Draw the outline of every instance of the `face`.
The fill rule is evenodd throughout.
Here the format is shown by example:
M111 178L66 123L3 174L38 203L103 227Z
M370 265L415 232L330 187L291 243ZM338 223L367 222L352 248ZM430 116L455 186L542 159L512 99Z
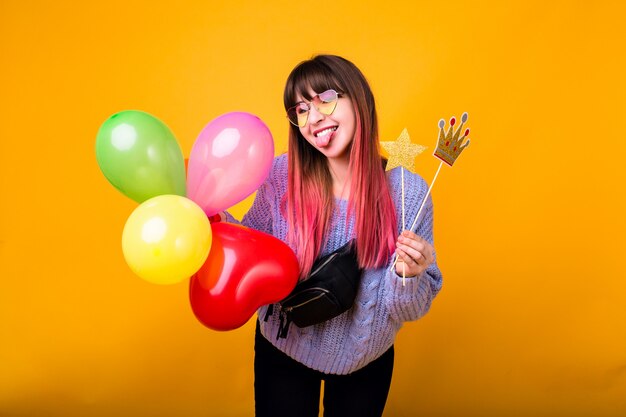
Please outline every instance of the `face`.
M355 133L356 118L352 102L349 98L344 95L338 98L336 107L330 116L319 112L315 105L310 105L308 119L305 126L299 128L301 134L311 145L323 154L330 159L349 159L350 146L353 140ZM309 102L299 95L296 98L297 101ZM319 92L309 91L310 96L315 97Z

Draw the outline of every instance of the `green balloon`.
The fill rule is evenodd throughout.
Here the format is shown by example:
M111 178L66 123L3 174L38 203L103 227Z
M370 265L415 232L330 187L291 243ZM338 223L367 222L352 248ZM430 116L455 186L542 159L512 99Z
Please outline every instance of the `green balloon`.
M113 114L103 123L98 132L96 140L96 159L101 170L109 182L121 192L139 203L156 196L167 194L186 196L186 178L184 158L176 138L167 126L157 118L145 112L133 110Z

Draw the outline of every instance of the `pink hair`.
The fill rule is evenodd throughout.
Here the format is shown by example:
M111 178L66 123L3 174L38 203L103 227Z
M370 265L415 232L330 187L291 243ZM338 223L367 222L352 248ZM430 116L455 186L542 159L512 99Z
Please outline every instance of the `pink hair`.
M396 226L397 222L395 209L384 170L379 147L377 119L374 98L366 79L354 64L340 57L329 55L319 55L298 65L289 76L285 89L284 99L285 109L295 105L295 97L299 94L308 99L309 88L318 93L332 87L350 99L354 107L356 118L356 127L350 153L351 186L348 209L348 219L353 214L355 219L354 229L358 261L361 268L374 268L384 266L395 249ZM288 185L286 201L286 216L289 227L287 240L296 250L300 264L302 276L306 276L323 247L334 205L331 176L325 156L312 147L301 135L297 127L291 126L289 135L288 158Z

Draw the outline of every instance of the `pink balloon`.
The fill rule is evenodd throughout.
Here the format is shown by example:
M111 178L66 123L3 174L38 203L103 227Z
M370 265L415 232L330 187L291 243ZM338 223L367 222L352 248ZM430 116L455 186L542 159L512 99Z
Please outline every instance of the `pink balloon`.
M187 183L187 197L200 206L209 217L232 206L257 190L266 178L271 168L274 155L274 146L271 132L261 119L254 115L243 112L231 112L218 117L206 125L197 138L192 148L189 159Z

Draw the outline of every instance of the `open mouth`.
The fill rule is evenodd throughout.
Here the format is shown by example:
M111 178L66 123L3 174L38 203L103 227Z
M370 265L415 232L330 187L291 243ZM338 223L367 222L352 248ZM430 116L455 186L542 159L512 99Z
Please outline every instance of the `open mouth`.
M315 137L319 138L324 137L329 135L333 132L337 130L338 126L335 126L327 128L315 133Z
M329 127L321 130L314 133L316 144L319 148L328 146L329 143L338 127L337 125L333 127Z
M333 135L338 126L332 126L318 131L314 133L315 139L315 143L319 149L328 146L328 144L333 137Z

